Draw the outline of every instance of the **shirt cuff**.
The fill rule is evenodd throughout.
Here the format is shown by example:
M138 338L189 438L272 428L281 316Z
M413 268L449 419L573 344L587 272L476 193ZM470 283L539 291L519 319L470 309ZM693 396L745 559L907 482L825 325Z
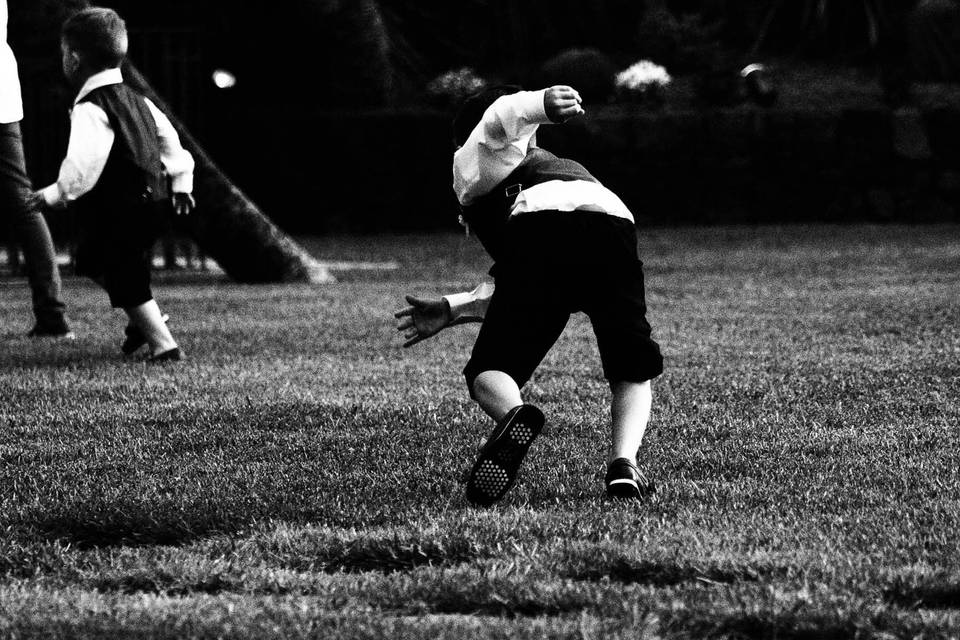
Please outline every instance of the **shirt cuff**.
M546 89L540 89L542 90L522 92L519 97L520 102L519 104L521 112L531 121L543 124L547 124L552 122L548 117L545 110L545 99Z
M449 305L451 313L451 321L457 320L468 310L470 305L475 299L473 292L465 292L443 296L443 298Z
M173 193L192 193L193 189L193 176L190 174L182 174L171 177L171 189Z
M41 191L41 194L45 202L48 207L53 207L60 203L62 199L62 195L58 184L55 183L48 186Z

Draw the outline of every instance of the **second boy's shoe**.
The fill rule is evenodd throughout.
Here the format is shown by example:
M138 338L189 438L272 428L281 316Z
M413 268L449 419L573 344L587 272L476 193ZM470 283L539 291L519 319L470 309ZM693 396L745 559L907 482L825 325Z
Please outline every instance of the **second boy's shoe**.
M148 355L145 360L148 363L155 364L159 363L181 361L186 357L179 347L176 347L157 354Z
M626 458L618 458L609 464L605 478L606 495L610 498L617 499L628 499L638 500L647 495L654 492L654 487L632 461Z
M35 339L44 338L48 338L64 340L72 340L76 338L76 334L71 330L65 319L61 318L59 321L43 323L39 322L28 332L27 337Z
M128 324L124 331L126 337L124 341L121 345L121 350L123 354L127 356L132 355L142 347L147 344L147 340L140 329L135 324ZM169 321L169 316L165 314L160 318L165 323Z
M466 496L471 503L481 506L488 506L500 500L515 483L520 466L531 444L542 430L544 423L544 416L538 408L528 403L512 409L499 423L481 450L478 459L472 469L467 480Z

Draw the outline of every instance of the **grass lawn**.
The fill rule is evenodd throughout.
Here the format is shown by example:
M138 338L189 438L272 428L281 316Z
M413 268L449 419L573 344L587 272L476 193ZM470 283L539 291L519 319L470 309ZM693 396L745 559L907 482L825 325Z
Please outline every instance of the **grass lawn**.
M400 270L345 272L335 286L241 286L211 279L161 276L155 292L190 360L171 366L150 366L118 357L123 320L87 282L68 277L64 291L79 339L69 343L34 343L20 336L29 328L28 292L20 281L0 280L0 637L478 638L689 638L957 638L960 630L960 227L822 227L653 229L643 236L651 323L666 355L666 373L656 381L654 417L640 457L659 491L644 505L611 505L600 499L607 429L607 393L588 322L575 317L526 392L548 415L548 428L532 449L518 485L499 506L483 511L466 505L460 480L489 424L467 398L460 375L477 327L458 327L404 351L391 318L404 293L434 294L474 286L489 266L476 245L458 236L331 238L308 242L326 260L398 261Z

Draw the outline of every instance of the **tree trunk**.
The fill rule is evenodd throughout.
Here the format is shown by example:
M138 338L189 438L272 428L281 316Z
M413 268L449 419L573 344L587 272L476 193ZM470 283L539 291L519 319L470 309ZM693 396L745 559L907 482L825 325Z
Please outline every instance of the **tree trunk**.
M240 282L296 282L327 283L336 281L329 271L271 222L246 195L229 180L153 90L143 76L128 62L124 68L124 77L129 84L149 97L170 119L180 136L184 147L192 153L196 162L195 177L195 193L198 204L192 226L195 239L207 254L216 260L230 277Z

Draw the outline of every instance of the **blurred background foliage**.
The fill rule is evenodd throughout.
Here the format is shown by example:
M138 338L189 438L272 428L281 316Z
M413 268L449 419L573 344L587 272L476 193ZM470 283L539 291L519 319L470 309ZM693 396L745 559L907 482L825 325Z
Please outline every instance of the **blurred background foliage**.
M673 76L700 75L707 95L711 76L766 56L790 57L802 61L875 69L903 62L909 12L919 4L956 3L952 0L768 0L528 0L522 3L504 0L288 0L279 11L276 3L263 0L209 0L199 3L188 0L102 0L125 15L132 26L201 28L209 64L232 68L242 80L237 89L262 93L265 86L284 91L287 102L318 102L322 107L395 106L423 104L429 83L449 70L469 67L488 80L536 84L570 73L585 87L642 58L666 67ZM71 0L10 0L19 24L17 46L27 53L56 44L39 25L57 22L50 17L75 3ZM591 86L587 93L603 93L608 88Z
M952 114L960 100L953 89L922 95L914 80L960 81L960 0L474 0L152 0L96 0L121 12L131 29L131 59L231 177L282 226L296 232L430 228L456 219L450 188L448 110L479 84L505 82L534 87L563 82L579 88L595 112L618 118L592 129L589 120L565 129L571 157L604 148L589 164L627 196L649 211L677 210L676 193L726 193L737 178L754 190L757 170L778 167L766 182L772 195L797 183L797 207L806 212L826 211L864 158L845 159L836 149L846 110L878 112L877 121L852 149L890 138L887 107L909 101L947 111L906 129L931 128L930 141L950 139L942 148L956 149ZM64 147L70 92L59 82L58 23L78 0L11 0L11 41L19 57L29 115L24 124L31 174L39 184L53 179ZM639 100L616 89L615 75L643 60L664 68L670 85ZM738 73L747 63L766 63L778 96L755 115L750 106L749 84ZM739 220L768 205L760 195L754 205L692 199L686 206L691 221L710 214ZM693 189L668 179L691 175L690 157L705 164L692 172L716 183ZM216 68L235 74L236 86L221 90L210 80ZM868 157L884 160L877 172L893 170L889 143ZM924 184L960 184L952 173L941 180L938 166ZM869 177L851 198L891 179ZM801 175L804 166L822 167L828 175ZM658 196L639 187L652 183L664 187ZM638 172L650 173L649 181L637 181ZM866 115L849 120L859 127ZM780 154L779 166L767 156ZM652 157L656 164L636 165ZM409 166L419 168L412 181Z

